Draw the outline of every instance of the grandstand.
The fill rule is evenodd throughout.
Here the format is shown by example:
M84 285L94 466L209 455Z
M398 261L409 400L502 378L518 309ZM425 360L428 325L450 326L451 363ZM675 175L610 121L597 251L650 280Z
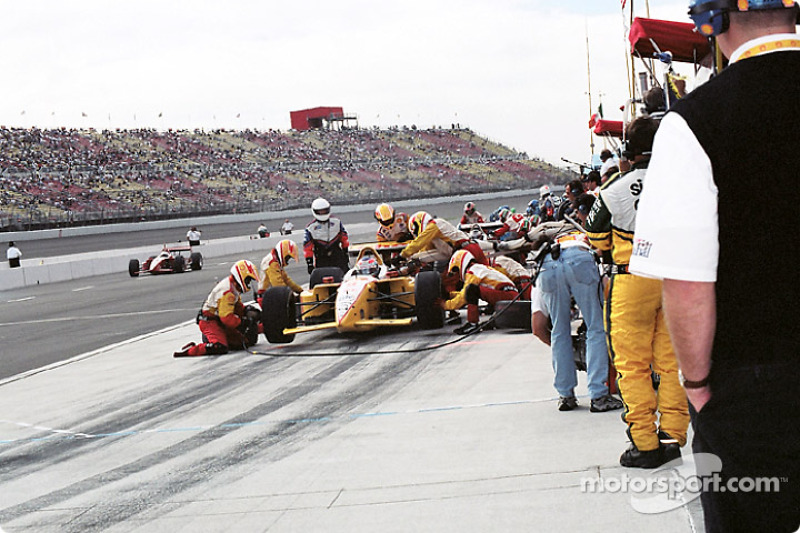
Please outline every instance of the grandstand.
M307 206L314 197L323 196L338 204L344 204L538 187L541 183L563 183L572 177L562 170L461 128L420 130L406 127L387 129L313 129L305 131L158 130L146 129L105 131L65 129L17 129L1 127L0 132L0 231L31 229L288 209Z

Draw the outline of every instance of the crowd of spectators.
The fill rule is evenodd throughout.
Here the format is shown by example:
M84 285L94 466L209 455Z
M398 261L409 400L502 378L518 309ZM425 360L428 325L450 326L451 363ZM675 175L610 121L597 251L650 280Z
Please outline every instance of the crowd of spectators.
M304 205L321 195L340 203L380 200L391 191L393 198L506 189L534 186L546 181L559 181L558 170L462 128L420 130L412 128L288 131L174 130L134 129L130 130L22 129L0 127L0 229L28 229L64 225L222 213L275 210Z

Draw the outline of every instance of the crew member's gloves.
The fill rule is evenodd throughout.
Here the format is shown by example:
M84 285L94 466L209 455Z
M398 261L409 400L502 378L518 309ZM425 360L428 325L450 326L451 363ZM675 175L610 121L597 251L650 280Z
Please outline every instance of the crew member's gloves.
M308 257L306 258L307 268L308 274L311 274L314 269L314 264L313 257Z
M246 315L241 317L240 316L241 323L237 326L237 330L244 335L248 332L249 329L253 326L254 322L252 318Z
M395 256L390 258L388 262L391 267L397 268L403 263L404 259L401 255L400 256L399 254Z

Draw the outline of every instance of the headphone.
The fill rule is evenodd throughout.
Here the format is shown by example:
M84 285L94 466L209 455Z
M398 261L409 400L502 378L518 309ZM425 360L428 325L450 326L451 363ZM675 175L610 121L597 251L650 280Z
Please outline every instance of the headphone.
M623 140L620 153L621 157L627 160L633 160L636 154L634 152L629 138L625 138L627 139Z
M689 16L693 21L699 33L707 37L716 36L727 31L729 24L729 10L736 9L732 0L712 0L704 2L701 0L695 0L689 8Z
M744 11L761 9L788 8L793 7L797 10L797 4L790 0L764 0L752 1L752 6L748 0L698 0L692 0L689 9L689 16L693 21L699 33L707 37L718 36L729 29L729 11ZM800 11L797 18L800 24Z

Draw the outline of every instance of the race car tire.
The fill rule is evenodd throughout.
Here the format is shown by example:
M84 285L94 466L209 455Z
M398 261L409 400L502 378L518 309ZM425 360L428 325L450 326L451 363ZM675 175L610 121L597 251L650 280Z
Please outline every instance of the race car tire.
M288 286L270 287L264 294L262 302L262 312L261 317L264 333L268 342L273 344L290 343L294 340L295 334L287 335L283 333L284 329L296 327L296 299L295 294Z
M343 278L343 271L337 267L320 267L314 269L310 275L309 288L311 288L323 282L323 278L329 277L333 278L332 283L340 283Z
M186 266L186 262L184 256L175 256L172 261L172 270L176 273L181 273L185 271Z
M193 252L190 257L190 267L192 271L198 271L202 269L203 263L203 259L202 254L198 252Z
M139 260L135 259L131 259L129 262L129 268L128 270L131 277L138 277L140 272L140 264Z
M257 344L258 340L258 322L261 317L261 310L253 306L248 306L245 310L245 316L250 317L252 326L246 330L244 334L246 341L248 347Z
M532 331L531 318L531 300L520 300L513 301L500 301L496 303L495 308L496 324L498 328L518 329L528 331Z
M428 271L423 271L416 276L415 285L415 307L417 320L421 328L426 329L439 329L443 327L445 311L438 305L438 301L441 297L441 277L439 273Z

